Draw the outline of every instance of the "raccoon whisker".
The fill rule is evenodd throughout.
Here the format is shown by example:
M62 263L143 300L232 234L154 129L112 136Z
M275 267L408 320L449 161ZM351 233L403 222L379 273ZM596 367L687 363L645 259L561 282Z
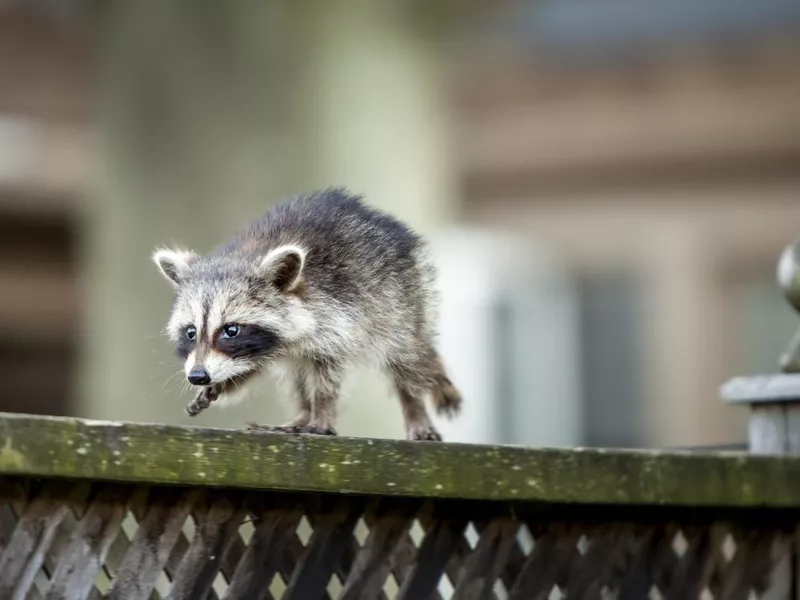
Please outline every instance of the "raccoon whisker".
M179 381L175 381L168 387L163 388L163 391L170 394L181 395L182 393L180 386L181 385Z
M171 375L167 378L162 386L162 391L165 391L167 386L168 385L175 380L176 377L183 374L184 373L183 369L178 369L180 370L177 370Z
M160 338L166 334L162 332L163 333L149 335L141 336L136 338L137 340L142 341L151 340Z

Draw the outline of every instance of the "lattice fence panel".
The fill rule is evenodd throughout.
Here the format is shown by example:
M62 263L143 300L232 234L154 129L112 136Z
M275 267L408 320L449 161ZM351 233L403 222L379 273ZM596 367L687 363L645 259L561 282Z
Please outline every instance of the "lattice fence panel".
M102 599L147 600L205 598L213 600L338 598L463 599L481 598L554 600L564 598L676 600L763 599L789 598L792 563L792 527L735 521L683 522L676 520L637 522L585 522L577 508L574 519L561 516L523 522L503 505L307 494L247 493L167 487L142 488L122 485L0 479L0 599Z

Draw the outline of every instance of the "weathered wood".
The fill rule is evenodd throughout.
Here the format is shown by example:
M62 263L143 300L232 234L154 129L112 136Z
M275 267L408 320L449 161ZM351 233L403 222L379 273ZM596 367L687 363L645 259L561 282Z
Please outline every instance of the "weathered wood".
M752 407L748 428L749 450L756 454L786 454L789 445L786 412L785 407L781 404L765 404Z
M800 374L788 374L781 373L769 375L737 377L724 383L719 390L722 400L731 403L757 404L762 403L800 402Z
M767 575L767 579L764 583L764 587L759 590L759 600L792 600L792 589L795 582L793 567L795 556L793 549L793 535L789 532L781 532L775 539L770 553L773 561L771 573Z
M257 523L251 539L231 580L225 600L261 600L268 595L268 587L280 565L284 550L291 537L295 535L296 528L302 515L297 499L291 498L282 498L273 502L266 501L256 509Z
M303 556L298 563L284 596L285 600L301 600L318 598L322 596L330 579L336 568L340 555L352 536L355 525L365 506L361 502L330 499L326 499L314 524L314 531Z
M423 533L432 516L432 512L437 504L430 501L425 501L411 520L408 530L401 535L390 561L389 571L398 586L402 586L412 569L417 552L417 545L412 537L412 530L417 521L420 525ZM363 518L366 525L371 531L376 517L374 511L368 511ZM383 589L375 596L376 600L386 600L385 585ZM435 591L427 600L441 600L439 593ZM356 545L354 556L358 553L359 549Z
M500 574L500 578L506 590L512 589L516 580L516 576L521 570L526 558L521 548L518 540L519 536L518 531L517 538L510 548L506 562Z
M388 499L378 506L373 519L369 519L370 531L366 540L349 572L340 596L340 600L370 599L375 598L381 591L392 567L392 561L396 548L408 530L420 503L408 500L400 502L394 499Z
M6 546L12 535L21 514L27 501L27 491L20 481L0 478L0 558Z
M130 487L97 482L91 501L75 499L80 483L64 482L59 492L34 486L20 520L23 530L26 514L51 496L79 519L67 530L67 543L25 566L29 571L21 581L28 590L17 597L39 597L37 585L46 598L102 598L94 584L101 567L111 586L107 598L161 598L153 589L171 554L177 562L170 598L272 598L268 586L279 569L290 584L280 598L327 598L326 586L334 572L344 583L340 597L384 598L383 586L390 571L398 572L399 593L387 595L402 599L434 597L446 564L457 598L495 598L492 588L499 577L512 598L553 598L555 586L568 597L613 597L624 600L649 596L652 587L665 599L698 598L704 590L716 598L749 599L751 591L768 600L787 598L794 573L789 531L796 527L797 513L784 513L779 519L751 520L758 509L729 514L733 521L716 522L718 510L671 512L674 508L662 508L661 524L652 524L652 509L639 516L615 510L607 515L575 505L557 510L541 507L523 511L535 545L527 559L516 538L521 522L511 506L438 500L420 507L420 500L335 496L295 495L252 492L242 504L239 492L153 488L146 497ZM129 511L137 513L139 525L121 560L110 556L111 541L120 535L121 517ZM248 512L257 518L252 540L243 545L237 530ZM190 540L180 550L181 526L192 512L197 522ZM304 547L296 531L302 513L314 531ZM426 532L418 548L409 536L409 525L418 519ZM353 528L360 517L370 530L362 548L357 543ZM471 516L478 541L474 550L465 539L465 524ZM396 571L397 550L406 552L404 570ZM221 575L230 583L226 592L211 585ZM48 560L58 563L49 585L46 578ZM192 510L191 496L209 495Z
M258 484L243 492L244 478L234 474L239 485L212 488L181 473L176 486L142 485L137 471L74 478L19 475L20 466L31 469L31 445L5 441L0 450L0 532L4 546L0 555L0 599L65 598L154 600L190 598L240 600L355 598L436 600L440 583L452 585L454 599L504 597L543 600L556 597L637 599L655 597L671 600L707 597L749 600L754 593L762 600L787 600L798 578L794 534L800 527L800 503L793 478L800 459L788 455L748 457L735 453L720 454L531 450L508 448L271 436L189 429L175 439L166 428L162 442L180 457L194 449L193 466L242 470L220 454L228 453L263 470L278 465L273 455L281 455L281 472L252 478ZM449 493L486 494L487 481L473 485L449 480L456 476L488 477L493 464L503 486L503 468L517 474L517 490L535 473L540 490L520 500L451 498L427 492L410 480L418 466L436 458L444 461L422 477L438 475ZM367 447L377 454L378 464L393 455L403 460L376 481L360 482L357 491L380 490L392 478L401 489L367 494L298 490L290 494L274 489L297 483L332 487ZM132 458L122 446L143 443L138 427L83 424L92 443L79 430L79 452L57 460L88 469L82 458L101 448L116 449L121 463ZM576 478L571 485L604 502L574 501L565 473L553 470L560 466ZM624 494L596 488L588 479L614 476ZM129 513L137 519L135 533L120 526ZM646 470L662 466L671 474L663 481ZM8 433L8 421L0 416L0 437ZM533 540L518 541L523 524ZM780 501L766 497L769 489L784 495ZM454 465L451 461L470 458L474 465ZM684 483L671 480L679 474L691 478ZM669 493L648 504L660 489ZM238 443L253 455L246 460ZM321 462L336 455L341 463ZM696 493L703 486L715 491Z
M585 533L587 546L582 554L574 555L565 590L567 597L584 598L600 598L604 587L614 588L616 575L628 571L631 561L630 550L634 534L631 527L623 523L612 522L601 526L587 527Z
M494 520L484 529L477 546L466 562L463 576L459 581L453 595L453 600L467 600L488 598L512 547L519 525L516 521L505 518L500 518Z
M464 542L464 531L467 525L467 519L456 514L448 517L443 514L439 513L432 516L414 562L410 570L398 591L397 600L413 600L417 598L430 598L435 591L446 566L457 547Z
M493 500L620 504L662 504L692 506L795 506L800 504L800 462L735 452L707 454L681 452L538 449L397 441L300 436L153 425L97 422L74 419L3 415L0 419L0 474L46 477L61 477L238 488L351 493Z
M81 520L85 514L88 507L86 501L92 491L93 487L90 482L83 482L79 488L74 488L69 497L72 501L68 503L68 510L58 527L50 547L46 553L41 569L48 579L51 577L67 552L69 552L69 548Z
M360 545L354 534L349 539L344 541L339 559L334 572L340 582L345 581L360 550ZM294 567L306 552L297 534L288 546L292 557L291 563L285 563L282 568L282 573L287 584L291 581L294 574ZM306 507L307 517L312 530L316 529L318 520L325 517L325 511L321 511L320 506L316 502ZM365 515L368 515L370 511L369 507L374 505L378 500L373 498L372 502L366 504ZM382 592L377 595L375 600L388 600Z
M81 520L75 532L72 542L62 557L52 577L46 600L82 600L87 596L93 585L98 572L103 565L107 551L120 529L127 507L127 503L132 491L128 486L109 486L100 490Z
M76 491L74 486L59 482L47 485L26 507L0 560L0 598L7 598L11 600L24 600L29 592L36 576L43 563L59 525L69 509L69 498L76 493L86 494L85 486Z
M617 600L636 600L647 597L653 585L655 577L654 563L660 552L667 552L663 540L667 533L663 526L645 525L634 525L633 539L631 541L631 561L627 570L616 573L616 582ZM673 553L670 557L675 558Z
M561 587L566 585L569 566L577 551L575 547L582 532L579 528L556 524L545 526L529 523L529 528L536 538L536 543L524 566L514 586L509 592L509 600L546 600L556 584Z
M787 438L786 453L793 455L800 455L800 402L785 405L785 413Z
M174 489L152 490L144 517L118 568L108 594L109 600L147 600L150 596L158 578L181 532L181 528L198 497L199 492Z
M187 600L206 597L210 590L219 568L226 545L231 535L236 534L236 530L241 523L244 514L240 499L235 496L230 498L220 493L210 493L208 497L208 509L197 524L195 534L186 551L175 575L172 588L169 596L170 600Z
M683 529L683 534L687 540L688 546L685 552L678 561L675 569L672 574L671 580L663 582L659 588L665 600L679 600L689 598L698 598L704 589L709 585L714 561L714 549L711 542L711 531L705 527L692 527ZM664 541L672 544L671 540L665 539Z
M774 595L782 590L787 594L782 597L787 598L790 587L787 581L775 580L775 568L789 552L788 536L784 536L770 528L757 530L743 531L727 527L725 533L731 532L738 548L730 561L718 557L719 574L710 588L715 597L748 600L748 592L752 590L762 598L767 590L771 589ZM717 543L714 547L719 557L721 543Z

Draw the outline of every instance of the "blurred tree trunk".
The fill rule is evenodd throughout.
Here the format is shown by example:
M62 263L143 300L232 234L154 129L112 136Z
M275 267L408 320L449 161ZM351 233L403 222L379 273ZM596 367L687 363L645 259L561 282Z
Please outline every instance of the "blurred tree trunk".
M438 15L421 9L411 16L403 2L375 2L371 0L350 0L335 3L316 0L314 13L306 22L310 68L302 97L306 104L304 123L313 153L309 155L309 180L314 186L337 182L366 195L369 201L400 217L424 234L433 234L451 218L455 199L454 180L446 139L446 107L442 91L443 83L441 43ZM403 437L403 421L394 390L382 375L371 369L359 369L352 377L340 421L340 431L374 437Z
M261 214L275 199L298 188L301 178L298 141L293 134L297 118L295 52L297 24L287 2L229 3L189 0L158 1L114 2L104 15L100 44L102 54L99 115L101 128L101 172L87 225L87 243L83 252L86 299L86 338L78 414L100 418L189 422L182 409L189 395L179 395L185 378L176 372L182 367L161 331L169 315L171 291L149 259L155 246L176 243L206 252L248 220ZM192 422L240 425L243 413L236 411L210 411ZM246 414L252 418L268 418L278 413L259 401Z

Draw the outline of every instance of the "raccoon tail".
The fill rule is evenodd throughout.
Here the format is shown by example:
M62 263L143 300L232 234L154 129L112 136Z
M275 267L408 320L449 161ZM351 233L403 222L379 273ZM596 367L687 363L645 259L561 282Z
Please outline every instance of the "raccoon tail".
M436 385L432 390L431 399L437 414L442 415L449 419L455 418L460 413L462 402L462 397L460 393L443 370L436 378Z

